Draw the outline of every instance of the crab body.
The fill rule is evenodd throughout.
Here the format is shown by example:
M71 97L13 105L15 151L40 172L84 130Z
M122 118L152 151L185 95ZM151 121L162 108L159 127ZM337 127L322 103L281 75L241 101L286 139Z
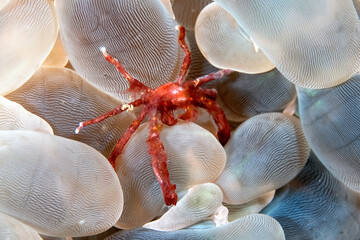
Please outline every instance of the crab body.
M149 103L154 105L160 112L164 111L169 112L180 108L184 108L190 105L192 101L190 94L180 85L176 83L171 82L163 85L155 89L154 93L146 97ZM170 125L175 125L173 124L167 124Z
M82 127L103 121L107 118L142 105L143 107L139 114L116 144L108 160L115 169L116 158L122 153L123 148L145 117L149 115L149 135L147 141L148 152L151 157L151 162L155 176L160 184L164 199L166 205L176 205L178 196L175 191L176 185L170 183L169 174L167 164L167 156L163 145L160 139L160 135L163 123L170 126L176 124L179 118L186 121L195 121L199 115L197 109L198 107L205 108L213 117L218 129L217 134L220 143L224 145L230 137L230 129L223 111L215 102L217 95L215 89L204 89L200 87L205 83L229 74L233 71L225 69L199 78L195 80L183 81L188 70L191 62L190 52L184 41L185 35L185 28L179 27L180 32L179 37L179 44L185 52L185 56L181 70L177 81L164 84L154 90L148 87L130 75L122 66L117 59L113 58L107 53L105 48L102 48L102 52L106 60L115 66L120 73L126 78L130 85L127 92L135 94L141 94L140 98L128 104L121 105L99 117L80 123L75 133L79 132ZM184 111L178 114L178 110Z

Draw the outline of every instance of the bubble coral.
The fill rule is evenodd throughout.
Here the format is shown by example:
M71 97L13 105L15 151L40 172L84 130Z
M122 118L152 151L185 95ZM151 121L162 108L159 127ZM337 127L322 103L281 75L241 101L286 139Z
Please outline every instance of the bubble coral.
M34 240L42 240L42 239L38 233L34 230L26 225L15 219L2 213L0 213L0 238L2 239L23 240L21 239Z
M275 0L276 1L248 0L214 0L235 18L237 22L253 40L270 60L287 79L300 86L308 88L325 88L339 85L347 80L358 70L360 63L360 22L352 1L348 0L322 0L315 3L311 0L299 1Z
M194 79L201 76L220 70L209 63L204 57L200 51L196 42L194 29L196 20L201 10L208 4L213 0L199 0L195 1L189 0L172 0L172 10L175 18L179 25L184 26L186 30L186 37L187 43L192 54L192 63L188 73L185 79Z
M51 51L45 60L42 64L42 66L57 67L64 67L68 62L68 58L65 51L60 35L59 33L53 47Z
M275 189L264 194L259 197L244 204L235 205L231 204L224 203L224 205L228 210L228 221L234 221L238 219L247 215L254 214L258 213L270 203L273 199L275 194Z
M149 136L147 140L147 145L148 151L151 156L151 163L153 167L154 173L161 187L166 205L176 205L178 197L175 191L176 185L172 184L169 179L169 173L167 167L167 156L163 144L160 139L163 124L170 126L175 125L179 120L192 121L197 120L199 114L197 109L202 108L206 109L213 119L217 127L217 136L221 144L224 145L230 137L230 128L223 111L215 101L217 96L215 89L205 89L200 87L204 84L232 73L231 70L225 69L190 81L184 81L186 75L189 69L191 62L191 54L185 42L185 27L179 26L179 44L186 54L184 58L182 67L178 78L176 82L167 83L155 89L150 88L133 77L126 71L118 60L109 55L104 47L101 50L106 60L115 66L118 71L126 78L130 85L127 91L135 96L140 95L137 99L127 104L123 104L118 106L112 110L96 118L79 123L79 127L74 131L77 133L85 126L100 122L108 118L126 111L131 110L135 107L144 106L139 114L116 144L109 158L109 162L115 167L117 157L121 154L125 145L144 119L149 115ZM182 109L184 112L177 112Z
M123 102L108 95L95 87L80 77L77 73L70 69L57 67L40 67L27 82L15 91L5 97L20 104L29 111L41 117L49 123L52 127L55 135L64 137L85 143L93 147L107 157L109 156L113 147L116 142L135 118L134 112L125 112L122 114L106 120L101 126L97 125L89 126L87 130L76 134L70 126L76 126L80 120L86 120L107 111L107 109L122 104Z
M103 56L99 51L99 47L106 46L107 50L121 60L126 59L123 63L123 67L133 76L138 79L142 79L143 83L151 88L155 88L165 83L175 81L181 68L183 52L177 42L176 22L170 16L161 1L155 0L118 0L114 1L82 0L56 1L56 11L58 16L61 35L66 52L72 65L79 75L100 89L121 100L128 101L128 96L123 93L129 86L127 80L116 71L113 67L103 60Z
M182 192L197 184L208 183L214 182L219 176L224 168L226 160L226 155L224 149L215 137L209 132L203 128L191 122L189 123L180 123L170 127L164 124L160 139L163 143L167 153L168 159L168 168L170 173L170 181L177 185L177 192ZM151 164L151 158L146 147L146 140L148 137L148 123L143 123L137 130L124 148L123 153L119 156L116 166L116 171L120 180L124 193L124 207L123 212L119 220L116 224L117 228L127 229L141 226L150 221L164 212L165 206L162 195L161 189L154 175Z
M359 222L360 220L359 195L345 186L330 173L319 160L313 152L312 152L303 170L287 185L278 191L272 203L264 209L263 213L270 215L280 223L284 230L286 239L358 239L360 233Z
M195 25L195 23L201 10L207 5L213 1L211 0L195 0L197 1L191 0L172 0L172 9L175 16L176 21L181 25L185 27L185 29L189 30L194 31Z
M305 164L309 153L309 147L302 131L300 122L297 118L279 113L266 113L255 116L249 119L239 126L234 132L231 139L225 147L227 154L227 162L224 170L216 182L222 189L224 193L224 202L231 204L242 204L252 200L267 192L278 188L286 184L297 175Z
M235 72L227 78L215 83L218 94L218 103L223 109L229 121L243 121L259 114L273 112L281 112L296 96L296 92L295 85L290 82L276 69L275 69L268 72L259 74L248 74Z
M175 239L187 239L191 240L204 239L239 239L256 240L260 239L277 240L285 240L284 233L279 223L271 217L261 214L252 214L239 219L235 221L218 227L206 228L196 227L167 232L150 230L145 228L133 229L134 230L121 231L110 236L106 240L136 239L162 239L166 240Z
M267 72L275 67L256 45L253 42L247 34L230 14L216 3L211 3L202 10L197 19L195 29L195 33L196 41L202 53L211 64L219 68L226 68L238 71L238 72L251 73L250 74Z
M359 111L360 109L360 75L356 74L348 81L338 86L332 88L315 90L298 87L299 109L301 120L303 130L309 144L322 163L332 174L346 185L355 191L360 192L360 119Z
M14 131L0 131L0 176L0 192L2 196L0 200L0 212L7 214L28 225L40 233L52 236L79 236L97 234L110 228L117 220L122 212L123 204L123 193L118 179L111 166L101 154L92 148L82 143L53 135L32 131Z
M53 4L47 0L30 1L14 0L2 2L0 8L0 43L2 56L0 59L0 72L1 76L0 81L0 95L4 95L11 92L23 84L40 66L51 50L55 42L58 32L58 24Z
M8 100L1 99L0 125L4 128L44 129L28 125L28 120L45 123L32 114L40 116L53 128L54 134L68 139L41 133L12 131L0 132L0 187L1 191L0 212L5 212L41 232L62 237L96 234L114 225L120 228L135 228L161 217L170 209L164 204L160 187L154 176L145 142L148 135L147 122L140 126L118 160L119 166L115 176L105 157L80 142L86 143L108 157L114 145L135 118L134 112L129 111L88 128L77 135L73 131L79 121L84 121L131 100L122 91L128 87L127 82L103 57L98 48L103 45L122 62L129 73L155 88L178 77L184 53L177 43L176 21L187 24L186 41L192 53L193 62L185 79L193 79L217 70L203 57L196 43L194 28L197 15L210 0L171 0L176 20L169 9L170 0L118 0L110 1L80 0L56 0L57 13L65 48L71 59L66 68L42 67L36 70L47 55L57 34L56 18L51 13L51 7L41 8L54 0L31 1L3 0L0 4L1 65L3 78L14 71L25 81L34 72L33 76L22 85L11 86L16 77L10 77L10 82L0 82L1 91ZM213 184L222 173L226 163L226 155L234 162L234 156L241 156L240 148L261 157L249 159L249 164L235 163L235 172L241 166L257 177L247 182L255 199L240 205L227 205L219 208L210 220L180 230L161 232L142 228L120 232L109 239L124 238L192 239L207 238L284 239L283 228L288 239L356 239L359 235L359 195L352 191L358 187L358 93L358 76L335 88L313 91L302 87L307 86L318 88L337 85L350 77L353 71L358 70L358 16L354 12L352 4L359 10L359 2L346 0L295 1L219 0L218 5L236 20L236 24L254 44L280 69L257 75L235 73L220 80L210 87L217 87L218 97L238 122L265 112L280 111L295 95L294 84L286 81L286 77L302 86L298 88L301 119L306 136L321 162L311 155L303 171L288 184L278 190L270 206L262 212L273 217L255 214L271 200L273 192L261 193L277 187L259 182L265 178L280 179L298 172L304 161L294 160L290 150L299 146L291 133L285 133L262 147L250 146L259 138L272 135L265 129L241 138L234 138L232 150L224 150L212 133L192 123L181 123L171 128L164 127L161 137L168 154L170 178L177 188L180 199L190 188L200 184ZM185 212L177 221L198 221L197 214L185 215L204 208L201 204L186 204L184 209L172 209L162 220L173 211ZM258 162L275 153L278 158L283 152L286 160ZM112 227L109 231L88 238L103 239L118 229ZM290 144L278 146L275 141L286 135ZM10 5L28 4L18 14ZM208 199L205 191L197 191L199 199ZM120 201L121 193L117 192L120 179L124 200ZM9 220L1 218L0 229ZM32 51L22 50L31 42ZM89 220L99 219L93 228ZM13 41L8 41L11 35L19 36ZM253 124L245 133L261 124ZM201 114L207 121L212 118ZM104 177L111 180L105 185ZM227 8L219 2L228 3ZM229 36L236 36L232 30ZM70 70L72 63L76 70Z
M190 188L187 192L180 200L177 205L169 209L166 213L162 215L160 219L147 223L143 227L156 230L165 231L172 231L181 229L197 223L204 220L209 217L217 211L222 205L223 195L221 190L216 184L212 183L203 183L205 184L196 185Z
M19 104L11 101L5 98L0 96L0 130L19 130L23 129L37 131L46 133L53 134L53 131L51 127L45 120L30 112L25 109Z

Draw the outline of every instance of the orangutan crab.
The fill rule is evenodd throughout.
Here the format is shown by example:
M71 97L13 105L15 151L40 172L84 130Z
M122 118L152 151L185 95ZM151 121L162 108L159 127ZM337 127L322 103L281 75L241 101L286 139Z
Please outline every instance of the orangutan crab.
M192 121L198 119L198 113L195 107L201 107L206 109L213 117L218 129L217 135L220 142L223 146L227 142L230 136L230 128L223 111L215 101L217 96L216 89L203 89L199 87L208 82L226 75L230 74L232 70L223 70L189 81L183 81L191 63L191 54L185 42L185 27L179 26L180 31L178 41L181 47L185 51L185 55L179 76L176 82L167 83L153 90L131 76L122 66L119 61L108 54L105 48L102 48L102 52L106 60L115 66L120 73L127 79L130 85L127 92L132 93L142 93L140 98L128 104L121 105L99 117L84 122L80 122L78 127L75 132L77 133L85 126L100 122L107 118L118 114L126 110L130 110L143 104L144 106L140 113L121 137L114 148L108 160L115 169L115 162L118 155L121 154L125 145L147 115L149 115L149 136L147 140L147 148L152 160L151 161L154 173L161 187L166 206L176 205L178 197L175 191L176 185L170 183L169 174L167 166L167 156L163 145L160 139L160 133L162 129L162 123L172 126L177 123L176 117L183 120ZM185 109L184 113L175 117L174 111L180 109Z

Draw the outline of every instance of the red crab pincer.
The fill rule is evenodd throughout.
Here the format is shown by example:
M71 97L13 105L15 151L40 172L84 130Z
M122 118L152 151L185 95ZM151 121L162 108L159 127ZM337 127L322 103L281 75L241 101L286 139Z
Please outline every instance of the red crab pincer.
M198 78L195 80L183 81L186 75L190 66L191 61L190 52L185 42L185 28L180 25L178 42L186 54L177 81L164 84L153 90L131 76L122 66L119 61L108 54L103 47L102 52L106 60L115 66L120 73L126 78L130 85L127 92L137 94L142 94L140 98L128 104L124 104L117 107L101 116L84 122L80 122L78 127L75 132L77 133L85 126L100 122L107 118L118 114L126 110L130 110L141 105L144 105L140 113L118 141L109 158L110 163L115 169L115 162L117 158L122 152L125 145L147 115L149 115L149 135L147 141L148 152L151 157L151 161L154 173L161 187L166 206L176 205L178 197L175 191L176 185L170 183L169 174L167 164L167 156L163 145L160 139L160 135L162 128L162 123L171 126L177 124L177 118L187 121L195 121L198 116L197 107L205 108L212 116L217 126L217 135L220 142L224 146L230 137L230 128L223 111L215 101L217 96L216 89L204 89L200 88L203 84L229 74L233 71L226 69ZM174 112L179 109L184 109L184 113L175 116Z

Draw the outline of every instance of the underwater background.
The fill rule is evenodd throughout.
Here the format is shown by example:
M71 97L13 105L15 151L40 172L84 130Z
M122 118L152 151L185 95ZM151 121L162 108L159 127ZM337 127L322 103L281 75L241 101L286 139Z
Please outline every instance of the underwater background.
M271 0L54 0L0 0L0 239L255 239L360 239L360 74L360 24L358 12L360 5L359 0ZM193 80L221 69L230 69L234 72L206 84L206 88L214 88L217 92L216 102L223 110L231 128L231 137L223 147L217 138L217 123L206 109L200 109L197 121L180 121L174 126L163 125L160 137L165 149L171 182L175 184L179 199L176 206L165 206L160 186L154 174L146 143L149 133L149 123L147 118L133 134L116 161L115 171L107 160L114 146L141 112L141 107L126 111L75 133L79 123L99 116L118 106L134 101L140 94L130 94L128 80L103 58L102 48L118 60L130 75L153 89L178 79L185 54L178 42L179 25L186 27L185 41L191 53L192 60L186 80ZM184 112L176 111L174 116L179 116Z

